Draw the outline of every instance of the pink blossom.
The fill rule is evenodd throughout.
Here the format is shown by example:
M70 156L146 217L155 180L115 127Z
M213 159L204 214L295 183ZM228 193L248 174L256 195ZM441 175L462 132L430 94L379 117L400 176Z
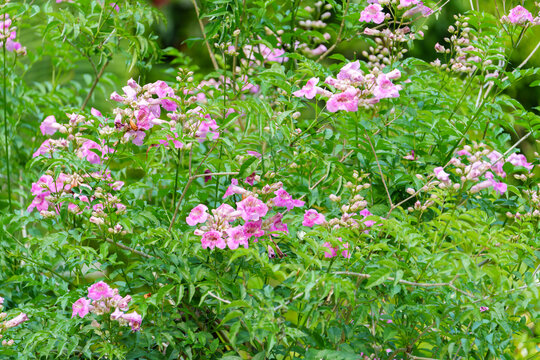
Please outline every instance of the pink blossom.
M28 318L26 314L24 313L22 313L11 319L7 321L3 324L5 329L7 329L15 327L21 324L26 321L28 321Z
M219 129L219 127L216 122L215 120L211 119L210 115L206 114L204 118L207 120L205 121L201 121L199 126L195 134L195 135L199 140L201 142L207 139L207 134L211 133L213 135L211 139L215 140L219 138L219 133L215 130Z
M207 221L208 217L208 213L207 212L208 208L205 204L200 204L191 210L191 211L189 215L186 219L187 224L191 226L194 226L199 223L203 223Z
M304 206L305 202L300 200L296 200L292 199L292 196L285 191L285 190L281 188L274 192L276 196L273 200L274 205L278 207L285 207L288 209L286 210L291 210L295 207L300 207Z
M344 92L332 95L327 102L327 107L328 111L332 112L336 112L339 110L344 110L350 112L354 112L358 110L358 103L357 92L354 88L349 88Z
M385 18L385 16L382 10L383 10L382 6L377 3L378 4L372 4L367 6L361 13L361 15L359 21L362 22L373 22L377 24L379 24L383 22Z
M360 69L360 64L358 60L357 61L351 62L342 67L339 72L337 76L337 80L346 80L354 82L363 82L364 80L363 72ZM331 78L326 81L331 79L335 81L336 80Z
M533 17L531 13L521 5L519 5L514 8L510 10L510 12L508 16L504 16L500 19L504 22L509 22L513 24L520 25L524 25L528 23L533 21Z
M418 0L400 0L400 4L399 4L398 8L403 8L408 7L419 4L421 2Z
M317 93L317 86L316 86L319 81L319 78L314 77L307 81L306 85L302 87L303 88L292 93L296 97L304 97L308 99L310 99L314 98Z
M61 126L61 125L57 123L55 118L52 114L43 120L40 126L40 129L43 135L53 135Z
M434 170L434 172L438 180L445 182L448 182L449 180L449 174L445 172L443 168L441 167L436 167Z
M522 154L513 153L507 158L507 162L509 162L515 166L520 166L524 167L529 171L533 169L535 165L533 165L527 161L526 157Z
M216 247L223 249L226 247L226 243L222 236L221 232L215 230L211 230L204 233L201 240L202 248L204 249L208 248L213 249Z
M263 220L257 220L259 221L254 221L246 222L243 227L244 235L248 238L254 237L258 238L264 235L265 231L261 229L262 221Z
M332 258L336 256L337 256L337 252L338 248L337 247L333 247L331 243L330 242L326 242L322 245L330 250L327 253L325 250L324 256L325 254L325 258Z
M502 182L497 182L493 181L493 187L496 192L501 195L505 193L507 190L507 184Z
M489 310L489 307L483 306L482 306L479 308L480 312L484 312Z
M238 248L240 246L238 245L242 245L246 248L248 248L248 239L245 234L243 226L240 226L240 225L233 228L230 228L226 230L227 236L228 234L227 243L228 247L233 250Z
M132 331L139 331L142 321L142 317L136 311L132 311L134 312L128 314L124 314L122 317L123 320L127 321Z
M247 153L247 154L255 157L259 159L261 159L262 155L259 153L255 151L249 150L245 152Z
M268 206L260 200L251 195L243 200L237 203L237 208L241 213L241 217L246 221L256 221L263 217L267 214L268 210Z
M33 153L32 157L34 158L41 155L50 154L54 152L55 150L55 148L53 144L51 143L50 139L46 139L40 146L37 150L37 151Z
M387 98L394 98L399 97L399 90L402 88L399 86L395 86L387 76L386 74L380 74L376 81L377 85L373 91L374 97L378 99Z
M243 194L247 191L245 189L239 186L238 185L238 180L233 178L231 181L231 184L227 189L224 195L223 196L224 199L232 195L237 194Z
M320 225L326 222L324 215L320 214L314 209L310 209L305 211L303 223L301 224L304 226L309 227L313 227L315 224Z
M72 313L72 318L76 316L77 315L82 318L88 314L90 310L90 300L89 300L85 298L81 298L77 300L77 301L73 303L72 308L73 312Z
M79 157L84 158L92 164L100 164L101 162L101 157L93 151L91 151L91 149L95 149L100 151L103 155L103 150L101 146L97 143L92 140L86 140L82 145L78 153Z
M112 289L109 286L109 285L102 281L101 281L94 284L88 288L88 296L90 299L98 301L99 300L113 297L114 294Z

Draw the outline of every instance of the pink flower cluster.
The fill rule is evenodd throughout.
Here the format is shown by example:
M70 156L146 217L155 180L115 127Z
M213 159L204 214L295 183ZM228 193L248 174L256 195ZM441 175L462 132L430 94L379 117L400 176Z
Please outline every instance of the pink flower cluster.
M237 249L241 245L248 248L250 239L256 242L260 238L264 236L275 236L279 233L288 233L288 225L282 222L284 213L278 212L276 208L284 208L288 211L304 205L303 201L294 199L283 188L283 184L280 182L265 186L260 190L255 188L248 190L238 185L238 181L233 179L225 194L224 198L234 195L240 195L243 200L236 202L236 208L226 204L221 204L217 209L213 209L209 215L207 205L200 204L192 209L185 221L191 226L201 224L195 232L196 235L201 236L201 243L203 248ZM245 180L252 185L255 178ZM235 224L236 220L240 222ZM271 214L272 210L276 211Z
M104 173L100 172L80 175L60 173L54 178L52 173L41 176L37 182L33 183L31 191L34 198L32 202L26 210L31 213L35 207L43 217L53 217L59 214L63 205L67 203L67 210L74 214L82 214L81 206L84 204L84 209L91 209L91 215L89 221L99 226L103 225L112 221L110 215L115 214L119 215L124 213L126 208L112 192L120 190L124 183L121 181L113 181L109 171ZM119 224L110 223L109 232L117 233L122 232L122 226ZM103 187L98 187L94 189L91 184L95 184L96 181L100 182Z
M110 313L110 319L116 321L122 326L131 326L132 331L139 331L142 323L142 316L135 311L127 313L132 298L129 294L124 297L120 296L118 289L112 289L109 285L102 281L92 284L88 289L88 298L82 297L72 304L72 318L78 316L83 319L89 312L98 316ZM110 311L114 309L112 313Z
M114 122L116 130L124 134L124 141L132 140L135 145L142 146L147 133L156 125L169 132L165 140L159 140L160 145L168 146L171 142L176 149L184 148L185 144L180 140L176 124L181 123L184 136L188 138L196 138L202 143L210 133L213 140L219 138L218 126L215 120L211 118L210 114L205 114L200 106L187 110L181 109L177 104L183 100L162 80L142 86L138 85L134 80L130 79L127 86L123 87L123 95L114 92L110 95L112 100L122 103L126 107L114 109L115 118ZM207 97L199 98L198 94L187 99L189 104L198 101L204 102ZM184 95L194 94L198 89L195 88L182 90ZM162 109L167 112L168 121L160 118ZM192 145L188 144L186 148Z
M297 97L304 97L311 99L317 94L324 98L328 99L326 104L328 111L333 112L342 111L357 112L359 105L368 107L376 103L385 98L395 98L399 96L400 85L394 85L392 81L401 77L400 71L396 69L386 73L384 73L376 69L372 73L366 74L360 68L360 61L354 61L342 67L336 78L328 77L324 82L335 89L335 94L318 86L319 78L313 78L308 80L307 84L297 91L292 94Z
M331 258L335 257L340 249L344 249L342 250L341 251L341 255L346 258L350 258L351 256L350 252L349 251L349 245L347 242L343 242L342 238L338 237L340 238L336 238L340 241L339 247L334 247L331 242L326 242L322 245L330 250L329 251L324 253L325 258Z
M436 187L443 189L447 188L456 191L466 190L470 194L474 194L486 189L492 188L496 193L501 195L507 192L507 183L503 180L507 175L502 166L508 163L518 167L518 170L525 170L527 174L513 174L517 179L526 179L534 176L533 169L535 166L528 162L524 155L515 153L510 155L505 159L502 154L494 150L489 149L485 144L475 144L472 147L467 145L462 149L456 152L456 156L451 159L446 167L436 167L433 171L433 176L435 180L430 181L420 190L428 191ZM423 205L418 200L414 206L408 208L409 213L415 210L424 211L435 203L434 199L438 198L437 194L432 194L430 199ZM416 192L415 189L410 188L406 191L413 196ZM417 177L422 180L423 176L418 173ZM459 182L454 180L459 178ZM540 217L540 210L538 214Z
M383 11L381 4L388 4L388 1L382 2L382 0L379 4L379 0L372 0L368 6L362 10L360 15L359 22L372 22L376 24L381 24L386 18L390 18L390 14L386 15ZM399 4L397 7L398 10L406 9L407 10L403 13L403 17L410 17L415 14L420 13L424 16L428 16L434 13L432 9L424 5L422 1L418 0L399 0Z
M1 312L3 310L3 306L4 298L0 297L0 338L3 338L4 336L2 333L7 330L18 326L24 322L28 321L28 317L25 313L21 313L12 319L6 320L8 314L4 312ZM6 346L10 346L14 344L14 340L12 339L8 340L4 339L2 341L2 345Z
M532 14L528 10L522 6L518 5L510 10L509 14L501 16L501 21L504 23L510 23L516 25L523 26L532 25L536 25L540 24L540 17L533 18Z
M19 42L14 41L17 35L16 32L16 28L12 26L12 21L8 14L0 14L0 48L5 47L6 50L10 52L14 52L19 55L26 55L26 48L21 46Z
M83 137L81 132L87 126L91 126L95 123L93 119L87 119L81 115L73 113L74 114L66 114L69 119L67 123L62 124L58 123L53 115L47 117L41 122L40 129L43 135L51 136L59 132L67 135L67 139L62 138L58 139L46 139L32 156L34 157L43 156L52 157L55 152L62 149L70 149L74 151L79 158L88 160L91 164L100 164L102 160L106 160L108 154L115 151L106 145L103 140L101 145L92 140ZM92 109L92 113L102 115L96 109ZM97 153L92 150L97 150Z

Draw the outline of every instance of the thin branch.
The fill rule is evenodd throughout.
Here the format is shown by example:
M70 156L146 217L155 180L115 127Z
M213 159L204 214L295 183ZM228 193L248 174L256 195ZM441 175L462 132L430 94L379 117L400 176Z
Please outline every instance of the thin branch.
M209 292L208 290L207 295L209 295L214 298L222 302L227 304L231 304L231 301L224 299L223 299L220 297L214 294L210 291Z
M198 21L202 34L205 43L214 68L216 71L220 69L218 65L214 54L207 39L204 26L200 17L200 14L199 9L197 5L196 0L192 0L193 5L195 10Z
M110 59L107 59L107 60L102 67L96 77L82 105L81 110L84 110L94 91L104 72L110 61Z
M214 173L205 173L194 175L193 174L192 178L206 177L209 176L213 176L232 175L237 175L240 173L238 172L218 172Z
M366 137L368 141L376 161L379 171L388 199L390 207L392 209L393 205L386 182L384 178L384 176L377 155L370 138L366 130L365 133L365 137Z
M332 52L341 41L341 37L343 32L346 17L348 12L350 1L351 0L347 0L345 5L343 14L340 26L336 40L330 47L327 51L322 54L316 61L316 63L320 62L322 60Z
M132 248L122 244L114 241L111 239L105 238L105 242L106 241L122 249L129 251L133 253L149 259L153 258L154 257L150 255L138 250Z
M476 298L476 296L472 294L462 290L454 286L452 282L454 281L442 283L424 283L414 282L403 280L399 280L398 283L411 286L422 287L426 288L435 287L449 287L455 291L467 296L471 298ZM347 275L354 276L366 279L372 278L372 275L352 272L346 271L341 271L339 272L335 272L332 274L339 275ZM391 277L387 277L386 281L395 281L395 278Z

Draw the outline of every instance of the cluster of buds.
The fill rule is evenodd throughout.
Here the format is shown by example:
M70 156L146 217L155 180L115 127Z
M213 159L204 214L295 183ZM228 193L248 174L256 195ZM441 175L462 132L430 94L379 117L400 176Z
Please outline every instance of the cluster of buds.
M364 35L374 36L376 47L370 46L368 51L362 51L362 55L368 59L367 64L369 68L377 68L381 69L403 58L408 51L404 46L406 43L419 37L423 37L423 32L413 33L408 25L394 30L388 29L379 30L370 28L364 28Z
M370 183L365 182L369 175L364 173L360 174L355 169L353 172L354 183L349 181L343 186L348 190L339 196L332 194L329 197L330 200L340 205L340 209L342 213L341 217L333 218L327 221L327 226L333 229L345 228L360 229L367 233L369 228L375 224L375 220L366 220L367 217L374 216L367 208L368 203L361 194L365 190L369 189L371 187Z
M474 33L469 25L469 18L461 15L454 15L455 21L454 25L450 25L448 29L450 36L443 39L447 43L446 47L438 43L435 44L435 52L450 55L449 64L441 63L440 59L435 59L431 64L449 72L464 73L470 74L479 69L483 70L485 78L496 78L499 74L499 66L494 65L494 59L499 64L502 60L499 55L491 56L482 49L486 46L479 46L479 41L484 40L484 38L479 39ZM483 44L487 46L490 44Z
M537 184L537 190L525 190L524 192L529 198L529 208L522 213L518 212L514 213L508 212L505 214L510 218L514 218L518 220L527 220L535 218L537 219L540 218L540 190L538 190L540 184Z
M14 340L12 339L8 340L4 338L4 334L8 330L17 326L28 320L28 317L25 313L21 313L15 317L8 320L6 320L8 315L4 312L2 312L4 299L3 297L0 297L0 339L2 339L2 346L10 346L14 344Z
M369 107L385 98L394 98L399 97L400 85L393 85L392 80L400 79L401 75L399 70L395 69L389 72L385 73L376 68L369 73L364 73L360 68L360 62L356 61L347 64L342 67L336 78L328 77L324 82L333 88L335 93L317 86L319 78L311 78L303 88L292 93L295 96L311 99L318 95L322 98L327 98L326 107L329 112L336 112L341 110L351 112L357 112L359 106Z
M131 326L131 331L139 331L142 323L142 317L135 311L127 313L132 298L129 294L123 297L119 295L118 289L112 289L109 285L102 281L92 284L88 289L88 298L82 297L72 304L72 318L76 316L83 318L90 313L99 316L105 315L110 313L110 319L117 322L122 326ZM99 328L101 326L98 322L93 324Z
M18 55L26 55L26 47L22 47L20 43L13 40L17 37L16 28L12 26L12 21L7 13L0 15L0 48L5 48L8 52L13 52Z
M456 156L450 159L448 166L434 168L432 176L435 180L430 180L427 184L422 187L421 191L430 192L436 187L456 192L459 191L465 191L470 194L475 194L487 189L493 189L499 196L507 192L507 184L504 180L507 175L503 168L506 163L511 164L518 168L515 170L524 170L526 174L522 174L527 178L532 177L534 165L528 162L525 156L521 154L514 153L506 157L482 143L475 143L471 146L467 145L462 149L456 152ZM432 206L438 197L436 194L432 194L431 198L424 203L417 201L414 206L407 209L410 211L418 210L425 211L428 207ZM413 195L417 192L412 188L408 188L407 193ZM421 180L425 179L421 174L416 175Z

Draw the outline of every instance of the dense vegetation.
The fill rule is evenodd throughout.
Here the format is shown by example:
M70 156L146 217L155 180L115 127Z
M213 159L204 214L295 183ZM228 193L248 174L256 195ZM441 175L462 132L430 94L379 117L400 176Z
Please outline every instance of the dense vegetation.
M465 2L464 13L448 14L449 2L409 0L333 1L225 0L191 1L198 30L186 42L192 49L164 48L157 29L166 21L162 11L145 2L132 0L3 1L0 11L0 43L2 61L0 215L0 359L451 359L535 359L540 349L540 250L539 115L529 96L514 96L516 88L534 93L538 79L536 26L540 24L539 7L528 1ZM424 40L439 22L452 23L433 46Z

